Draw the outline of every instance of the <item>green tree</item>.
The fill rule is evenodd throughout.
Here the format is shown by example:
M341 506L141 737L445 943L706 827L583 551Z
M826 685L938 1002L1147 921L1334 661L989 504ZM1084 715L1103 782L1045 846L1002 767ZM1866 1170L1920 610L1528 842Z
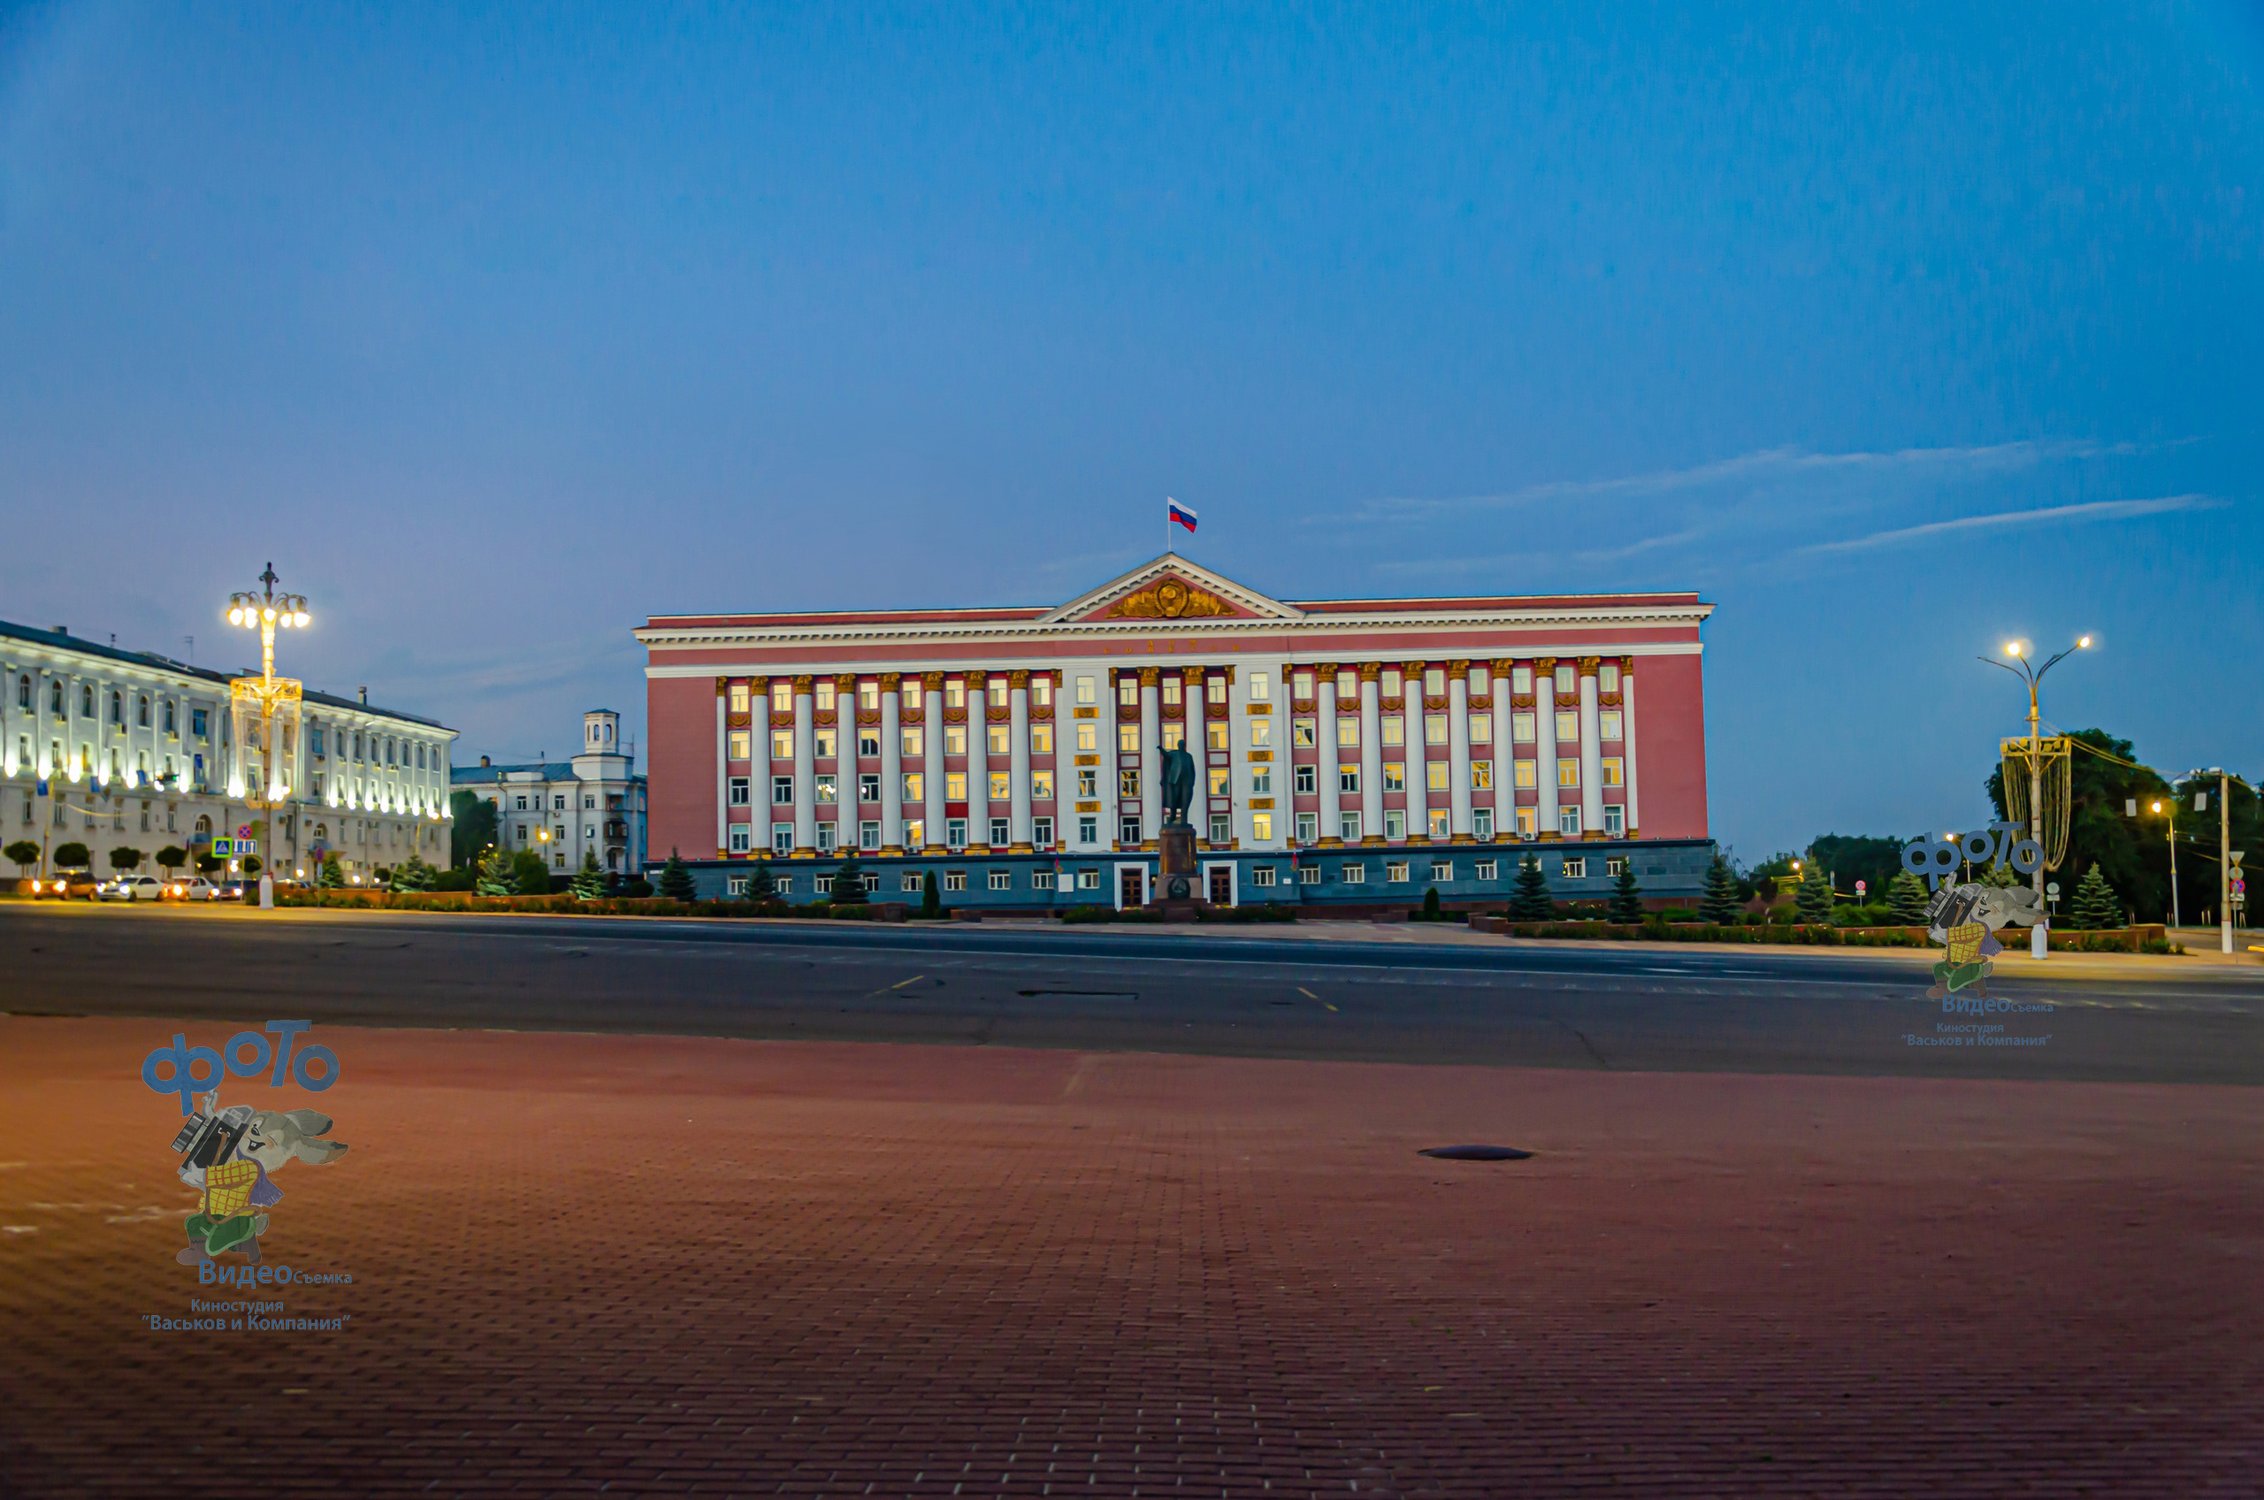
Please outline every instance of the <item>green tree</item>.
M450 832L451 864L460 867L470 867L479 863L483 851L499 842L497 809L494 803L467 789L452 792L449 801L452 820Z
M829 900L836 905L853 905L865 902L866 894L863 884L863 872L855 853L851 852L834 873L831 883Z
M1521 858L1509 901L1507 914L1510 920L1520 922L1550 921L1555 915L1555 905L1549 884L1537 856L1526 855Z
M1868 894L1884 893L1896 873L1903 871L1902 850L1906 840L1892 837L1825 834L1812 841L1803 868L1829 872L1838 890L1852 892L1856 881L1863 881Z
M513 866L514 894L533 896L548 895L552 889L550 871L541 855L531 850L523 850L514 855Z
M1800 872L1801 882L1795 891L1795 908L1802 923L1823 923L1829 921L1834 898L1833 884L1835 872L1823 864L1812 849Z
M264 867L264 861L257 855L246 855L241 861L243 875L256 878Z
M2076 891L2070 914L2071 925L2080 929L2108 929L2124 926L2123 910L2114 889L2103 873L2101 865L2095 862L2087 870Z
M486 896L502 896L514 894L516 890L516 878L513 856L499 845L487 849L479 862L475 889L478 894Z
M418 892L431 889L439 873L418 855L413 852L406 861L391 872L390 887L394 892Z
M939 917L942 912L939 887L935 873L932 869L923 873L921 900L921 912L924 917L932 918Z
M1717 853L1710 863L1699 907L1699 915L1703 921L1717 925L1732 925L1740 921L1741 911L1737 879L1726 858Z
M109 852L108 859L110 866L121 874L139 867L145 857L143 851L129 846L119 846Z
M181 846L167 845L156 852L155 861L158 866L165 870L169 879L189 860L188 851Z
M583 900L592 900L601 897L605 893L606 883L604 873L598 863L594 849L587 849L582 863L572 880L570 888L576 897Z
M339 856L330 853L316 865L314 884L319 889L335 889L343 887L346 883L342 862Z
M225 864L225 860L208 852L200 852L194 858L194 864L200 874L211 876L222 870Z
M1632 867L1632 859L1624 861L1608 904L1607 915L1614 923L1638 923L1644 920L1646 914L1639 885Z
M673 847L669 858L663 867L658 885L660 895L669 899L688 902L697 899L696 882L678 852Z
M39 843L27 840L18 840L10 843L1 852L16 865L21 875L40 858Z
M1426 889L1421 908L1423 920L1440 921L1443 915L1440 896L1435 885L1429 885Z
M768 902L777 900L776 883L767 858L761 858L755 861L749 873L746 899L752 902Z
M73 841L54 846L53 859L56 868L61 870L84 869L89 867L91 858L90 851L84 843Z
M1921 926L1925 924L1930 903L1930 895L1920 877L1908 870L1901 870L1888 885L1885 895L1898 923L1908 926Z
M2103 878L2128 901L2131 910L2151 920L2165 917L2169 907L2168 866L2163 820L2150 814L2152 801L2170 799L2172 792L2161 774L2135 762L2132 743L2096 728L2075 731L2070 772L2069 844L2060 870L2069 872L2095 864L2103 867ZM2001 764L1987 777L1986 790L1999 819L2005 816ZM2125 810L2133 802L2141 812L2135 819ZM2181 829L2193 826L2181 816Z

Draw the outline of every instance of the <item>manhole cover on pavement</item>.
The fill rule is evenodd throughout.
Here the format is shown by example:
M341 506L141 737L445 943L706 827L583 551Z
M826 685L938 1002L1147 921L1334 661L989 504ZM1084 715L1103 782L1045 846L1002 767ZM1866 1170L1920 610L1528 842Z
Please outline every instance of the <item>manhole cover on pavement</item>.
M1419 1154L1437 1159L1471 1161L1492 1161L1521 1160L1530 1158L1534 1153L1516 1148L1497 1145L1467 1144L1422 1149Z

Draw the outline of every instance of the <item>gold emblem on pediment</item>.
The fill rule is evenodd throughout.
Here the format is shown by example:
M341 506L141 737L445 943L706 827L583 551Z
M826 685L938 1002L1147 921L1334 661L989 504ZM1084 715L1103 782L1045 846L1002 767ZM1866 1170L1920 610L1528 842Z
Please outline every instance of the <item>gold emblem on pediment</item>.
M1149 588L1123 596L1110 605L1106 612L1106 618L1156 618L1171 619L1227 616L1230 608L1215 595L1174 578L1165 578Z

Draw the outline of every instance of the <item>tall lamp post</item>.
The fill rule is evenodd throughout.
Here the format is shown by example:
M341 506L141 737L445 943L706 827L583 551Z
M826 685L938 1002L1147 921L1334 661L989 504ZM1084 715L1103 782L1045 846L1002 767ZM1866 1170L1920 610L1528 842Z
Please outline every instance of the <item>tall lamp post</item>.
M2175 929L2181 925L2179 906L2179 889L2175 837L2175 801L2174 796L2166 802L2158 798L2151 803L2151 810L2157 813L2166 813L2166 841L2169 857L2172 906L2171 911L2171 927Z
M305 596L274 593L278 578L269 562L259 580L264 587L261 593L240 592L231 596L227 618L231 625L259 630L263 652L259 677L239 677L231 680L231 707L238 720L236 738L239 755L248 747L244 721L255 720L259 726L258 743L261 751L257 778L246 782L247 804L271 812L284 788L278 779L274 726L279 715L295 725L299 718L303 685L297 680L275 676L275 638L278 628L306 628L310 622ZM271 840L259 876L259 905L263 910L274 907Z
M2027 764L2029 780L2028 808L2031 837L2040 854L2032 874L2032 885L2040 906L2043 900L2047 861L2041 856L2045 848L2043 822L2043 751L2040 724L2040 682L2053 667L2076 651L2089 649L2093 639L2087 634L2038 665L2031 645L2020 640L2008 641L2003 650L2007 660L1984 656L1979 659L2022 678L2028 690L2029 705L2028 720L2029 730ZM2031 929L2032 954L2041 959L2048 951L2048 937L2042 923Z

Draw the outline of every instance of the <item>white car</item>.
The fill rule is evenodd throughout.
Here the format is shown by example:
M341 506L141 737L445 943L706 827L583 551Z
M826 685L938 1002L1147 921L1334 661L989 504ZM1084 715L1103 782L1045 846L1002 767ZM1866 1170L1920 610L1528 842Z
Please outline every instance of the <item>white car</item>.
M220 888L201 875L176 879L167 883L164 894L167 899L201 902L216 901L223 898Z
M101 900L111 901L161 900L165 893L165 882L153 876L144 874L120 877L99 887L98 893Z

